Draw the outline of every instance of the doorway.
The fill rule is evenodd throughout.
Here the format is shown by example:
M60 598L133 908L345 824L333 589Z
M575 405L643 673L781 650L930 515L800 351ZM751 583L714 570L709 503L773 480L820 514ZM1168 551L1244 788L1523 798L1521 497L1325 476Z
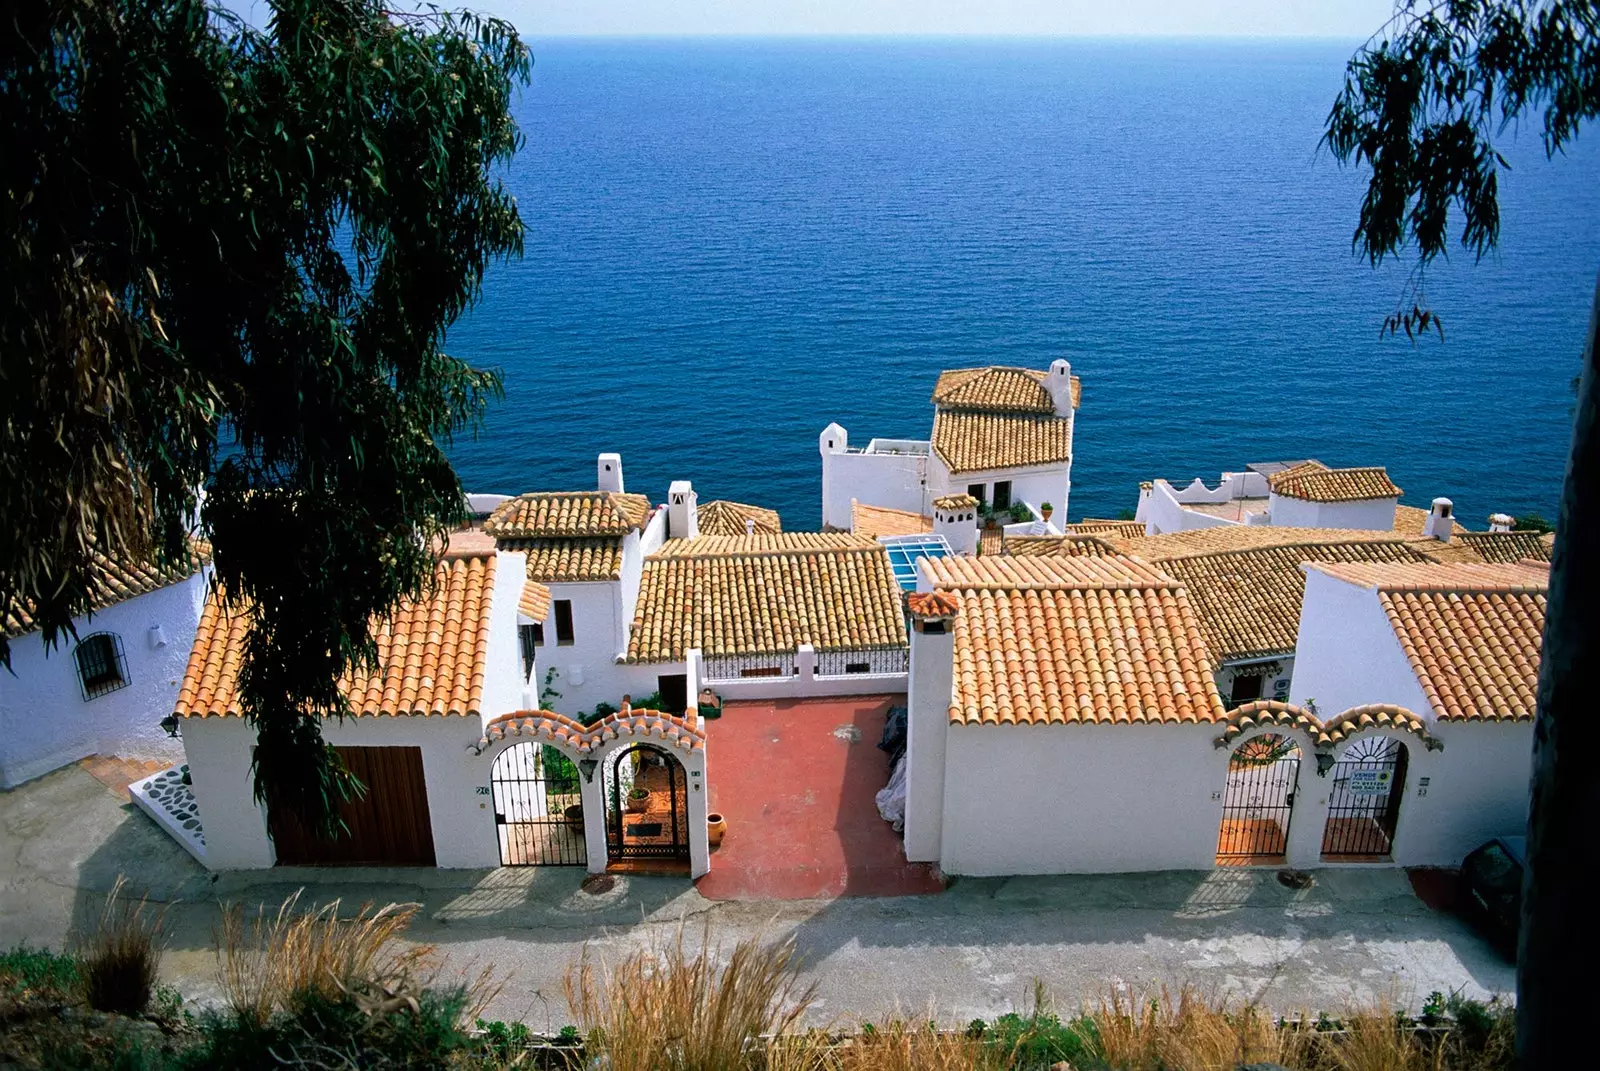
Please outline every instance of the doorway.
M1277 865L1284 863L1302 752L1291 737L1270 733L1251 737L1234 750L1228 763L1216 860L1217 866Z
M607 803L607 840L608 866L635 870L641 862L671 871L686 870L690 859L687 814L687 777L683 765L666 750L649 744L638 744L616 753L606 764L604 790Z
M667 713L682 716L689 708L688 679L686 674L658 675L658 693L662 703L662 709Z
M1359 739L1348 746L1329 774L1332 781L1321 853L1326 862L1386 862L1391 855L1408 764L1408 752L1403 742L1385 737Z
M491 773L491 787L501 866L581 866L587 864L580 772L567 756L552 745L520 742L502 752L495 760Z

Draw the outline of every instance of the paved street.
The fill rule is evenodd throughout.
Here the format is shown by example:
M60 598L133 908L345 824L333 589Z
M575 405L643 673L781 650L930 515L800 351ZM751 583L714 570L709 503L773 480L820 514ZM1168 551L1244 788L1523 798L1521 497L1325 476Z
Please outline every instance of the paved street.
M711 902L684 880L630 878L598 897L578 890L582 873L567 869L472 871L287 869L212 877L138 812L80 767L70 767L0 797L0 944L61 945L73 927L92 923L118 874L168 908L166 975L188 996L205 1001L216 997L211 942L220 900L273 904L303 885L314 901L419 901L424 907L411 937L439 945L449 970L470 973L491 962L509 982L490 1014L553 1029L569 1021L560 979L588 943L602 957L671 936L682 920L695 941L708 925L714 941L728 943L746 934L795 935L819 991L818 1020L846 1020L901 1011L958 1022L1028 1006L1036 977L1069 1009L1115 982L1191 981L1208 990L1259 998L1275 1010L1337 1009L1350 999L1388 993L1413 1006L1429 991L1460 988L1477 997L1511 990L1513 969L1454 918L1431 911L1414 897L1404 873L1385 869L1322 871L1312 889L1281 888L1270 872L1239 870L1113 876L960 880L942 895L885 899Z

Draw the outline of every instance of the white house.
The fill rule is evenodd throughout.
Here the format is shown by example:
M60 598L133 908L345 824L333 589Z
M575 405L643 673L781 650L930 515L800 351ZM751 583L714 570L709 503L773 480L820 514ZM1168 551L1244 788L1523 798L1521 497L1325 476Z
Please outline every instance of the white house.
M1395 529L1397 502L1402 493L1382 467L1331 468L1315 460L1251 464L1242 472L1224 472L1216 488L1209 488L1197 478L1182 489L1160 478L1141 485L1136 519L1145 523L1149 535L1236 525L1269 525L1286 527L1360 529L1387 531ZM1449 518L1448 501L1443 516Z
M851 448L847 430L833 422L820 435L824 529L848 530L852 527L852 502L931 517L933 499L962 492L999 511L1026 502L1036 518L1046 503L1067 517L1074 423L1082 386L1065 359L1057 359L1045 371L997 366L944 371L937 380L932 399L936 411L930 440L872 439L865 447Z
M156 759L181 757L181 745L159 726L172 710L205 598L210 572L208 550L199 545L182 561L168 566L95 559L93 612L73 620L76 636L63 635L54 649L47 649L26 606L12 606L5 612L4 625L11 652L11 671L0 668L0 788L9 788L96 753Z

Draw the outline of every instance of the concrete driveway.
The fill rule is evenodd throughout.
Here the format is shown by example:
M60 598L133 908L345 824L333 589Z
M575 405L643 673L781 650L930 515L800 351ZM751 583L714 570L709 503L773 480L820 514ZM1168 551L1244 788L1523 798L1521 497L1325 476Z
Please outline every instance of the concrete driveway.
M315 902L416 901L424 905L411 937L439 945L448 971L472 974L490 962L509 982L490 1013L554 1030L569 1021L560 979L587 944L606 958L672 934L683 919L694 942L707 926L715 942L729 943L745 935L795 936L818 989L817 1020L846 1022L900 1011L957 1022L1028 1007L1036 978L1069 1010L1114 983L1193 982L1207 990L1260 1000L1276 1011L1337 1010L1349 1000L1387 994L1414 1006L1432 989L1484 997L1512 989L1513 969L1455 918L1428 910L1412 893L1404 873L1386 869L1323 871L1310 889L1291 891L1262 871L1173 872L1138 875L958 880L943 895L774 902L705 900L687 880L630 878L598 897L580 891L577 870L528 868L487 871L281 869L211 876L148 820L78 766L0 796L0 948L22 943L60 947L75 927L91 925L119 871L132 889L167 905L167 978L194 1000L216 999L212 938L220 901L276 904L299 887Z

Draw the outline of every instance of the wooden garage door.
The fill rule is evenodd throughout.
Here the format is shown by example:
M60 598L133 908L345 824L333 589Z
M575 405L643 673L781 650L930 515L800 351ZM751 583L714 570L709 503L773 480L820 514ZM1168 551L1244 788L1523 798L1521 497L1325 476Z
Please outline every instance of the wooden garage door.
M368 788L362 800L341 805L341 815L350 832L330 841L311 835L304 825L291 815L273 812L269 823L279 865L435 865L435 855L420 747L336 747L351 772Z

